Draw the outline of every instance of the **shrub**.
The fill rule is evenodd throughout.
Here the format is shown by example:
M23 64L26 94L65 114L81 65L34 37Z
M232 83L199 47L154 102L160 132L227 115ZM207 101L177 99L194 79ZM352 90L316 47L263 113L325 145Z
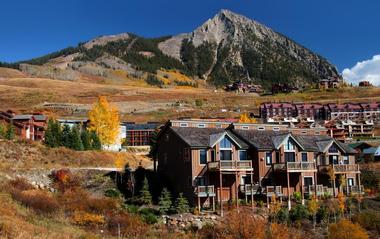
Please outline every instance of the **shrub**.
M23 205L30 208L34 211L39 214L50 215L54 213L59 209L59 205L56 199L48 193L46 192L35 190L18 191L16 190L11 193L13 199L20 202Z
M362 213L361 213L354 217L354 221L358 223L364 228L367 230L372 231L376 231L379 235L380 233L380 213L376 211L367 211Z
M146 81L149 85L156 86L162 86L164 83L155 76L153 75L149 75L146 80Z
M291 221L296 222L294 221L299 221L303 219L307 219L308 217L308 211L306 207L302 205L297 205L291 209L289 213L289 217Z
M287 208L281 208L278 212L276 216L277 217L277 221L280 223L286 223L288 220L289 216L289 212Z
M356 224L353 223L345 219L344 219L339 222L334 224L329 225L329 233L328 238L335 239L335 238L344 239L366 239L368 238L368 234L364 231L360 225Z
M300 202L302 198L302 196L300 192L294 192L293 195L294 199L298 202Z
M105 191L105 195L106 197L115 198L119 198L121 194L120 193L117 189L109 189Z
M128 206L127 204L127 209L129 213L137 214L139 210L139 207L135 205L131 204L129 204Z
M18 178L15 179L8 182L8 189L13 190L19 190L23 191L26 190L30 190L34 188L26 179L18 177Z
M82 211L75 211L72 217L72 221L76 224L78 225L85 226L95 225L104 224L105 222L104 216L96 214L84 212Z
M145 178L144 181L142 189L140 191L139 200L141 204L146 205L151 205L152 203L152 197L149 190L149 186L147 178Z
M120 230L121 236L124 238L143 238L145 233L147 230L146 224L142 221L140 219L138 216L132 215L125 213L120 213L122 214L111 215L111 216L107 218L107 228L111 235L117 236L118 234L119 228Z

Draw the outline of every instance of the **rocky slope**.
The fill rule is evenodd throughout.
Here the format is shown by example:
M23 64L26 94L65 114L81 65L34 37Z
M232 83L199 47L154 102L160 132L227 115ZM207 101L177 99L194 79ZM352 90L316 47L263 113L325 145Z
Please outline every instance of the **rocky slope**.
M220 86L236 80L246 80L261 84L268 88L274 83L286 83L299 86L314 84L318 79L338 75L336 68L325 59L286 37L255 21L227 10L221 10L217 15L190 33L181 34L176 36L148 39L129 33L100 37L73 48L68 48L52 54L22 63L44 65L45 68L28 67L24 65L20 68L26 73L59 79L79 79L81 74L92 75L106 78L110 75L114 75L112 71L118 71L118 74L131 76L135 78L143 78L149 75L156 75L160 69L175 69L193 78L207 79L212 84ZM64 77L65 72L71 73L69 77Z

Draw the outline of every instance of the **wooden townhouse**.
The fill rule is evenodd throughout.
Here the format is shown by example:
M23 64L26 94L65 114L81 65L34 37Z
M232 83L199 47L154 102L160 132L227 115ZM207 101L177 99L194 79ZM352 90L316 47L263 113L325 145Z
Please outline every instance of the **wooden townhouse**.
M47 116L38 113L32 114L17 114L11 110L4 112L0 112L0 121L8 125L12 124L15 129L15 134L22 139L37 141L40 141L44 139L45 132L47 125Z
M238 205L238 199L250 200L253 206L253 196L263 196L269 199L273 196L288 198L289 208L291 196L296 192L300 192L303 198L310 195L320 196L327 193L336 196L339 191L346 193L355 193L361 191L360 182L360 171L358 166L355 162L355 151L345 145L326 135L317 134L312 130L305 134L294 133L291 129L283 127L277 128L264 128L255 124L229 124L227 128L215 127L220 125L208 123L207 126L194 124L185 124L178 121L168 122L159 134L157 145L158 172L166 184L176 193L182 192L194 206L215 208L216 204L221 205L226 202L234 202Z

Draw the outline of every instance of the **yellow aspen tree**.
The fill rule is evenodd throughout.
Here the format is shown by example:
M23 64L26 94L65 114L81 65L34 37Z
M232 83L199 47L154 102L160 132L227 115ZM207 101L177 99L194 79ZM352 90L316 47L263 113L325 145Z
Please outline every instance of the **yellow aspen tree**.
M117 142L120 128L120 122L119 113L118 109L114 106L110 105L107 100L105 96L100 96L98 100L94 105L92 109L89 113L90 126L88 130L96 132L102 144L108 146Z

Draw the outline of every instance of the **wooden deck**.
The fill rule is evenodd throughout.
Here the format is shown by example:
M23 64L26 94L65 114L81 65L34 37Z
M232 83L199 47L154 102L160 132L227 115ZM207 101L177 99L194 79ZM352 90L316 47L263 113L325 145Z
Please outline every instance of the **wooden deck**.
M216 161L214 162L209 162L207 165L208 170L211 171L251 171L253 170L252 165L252 161Z

